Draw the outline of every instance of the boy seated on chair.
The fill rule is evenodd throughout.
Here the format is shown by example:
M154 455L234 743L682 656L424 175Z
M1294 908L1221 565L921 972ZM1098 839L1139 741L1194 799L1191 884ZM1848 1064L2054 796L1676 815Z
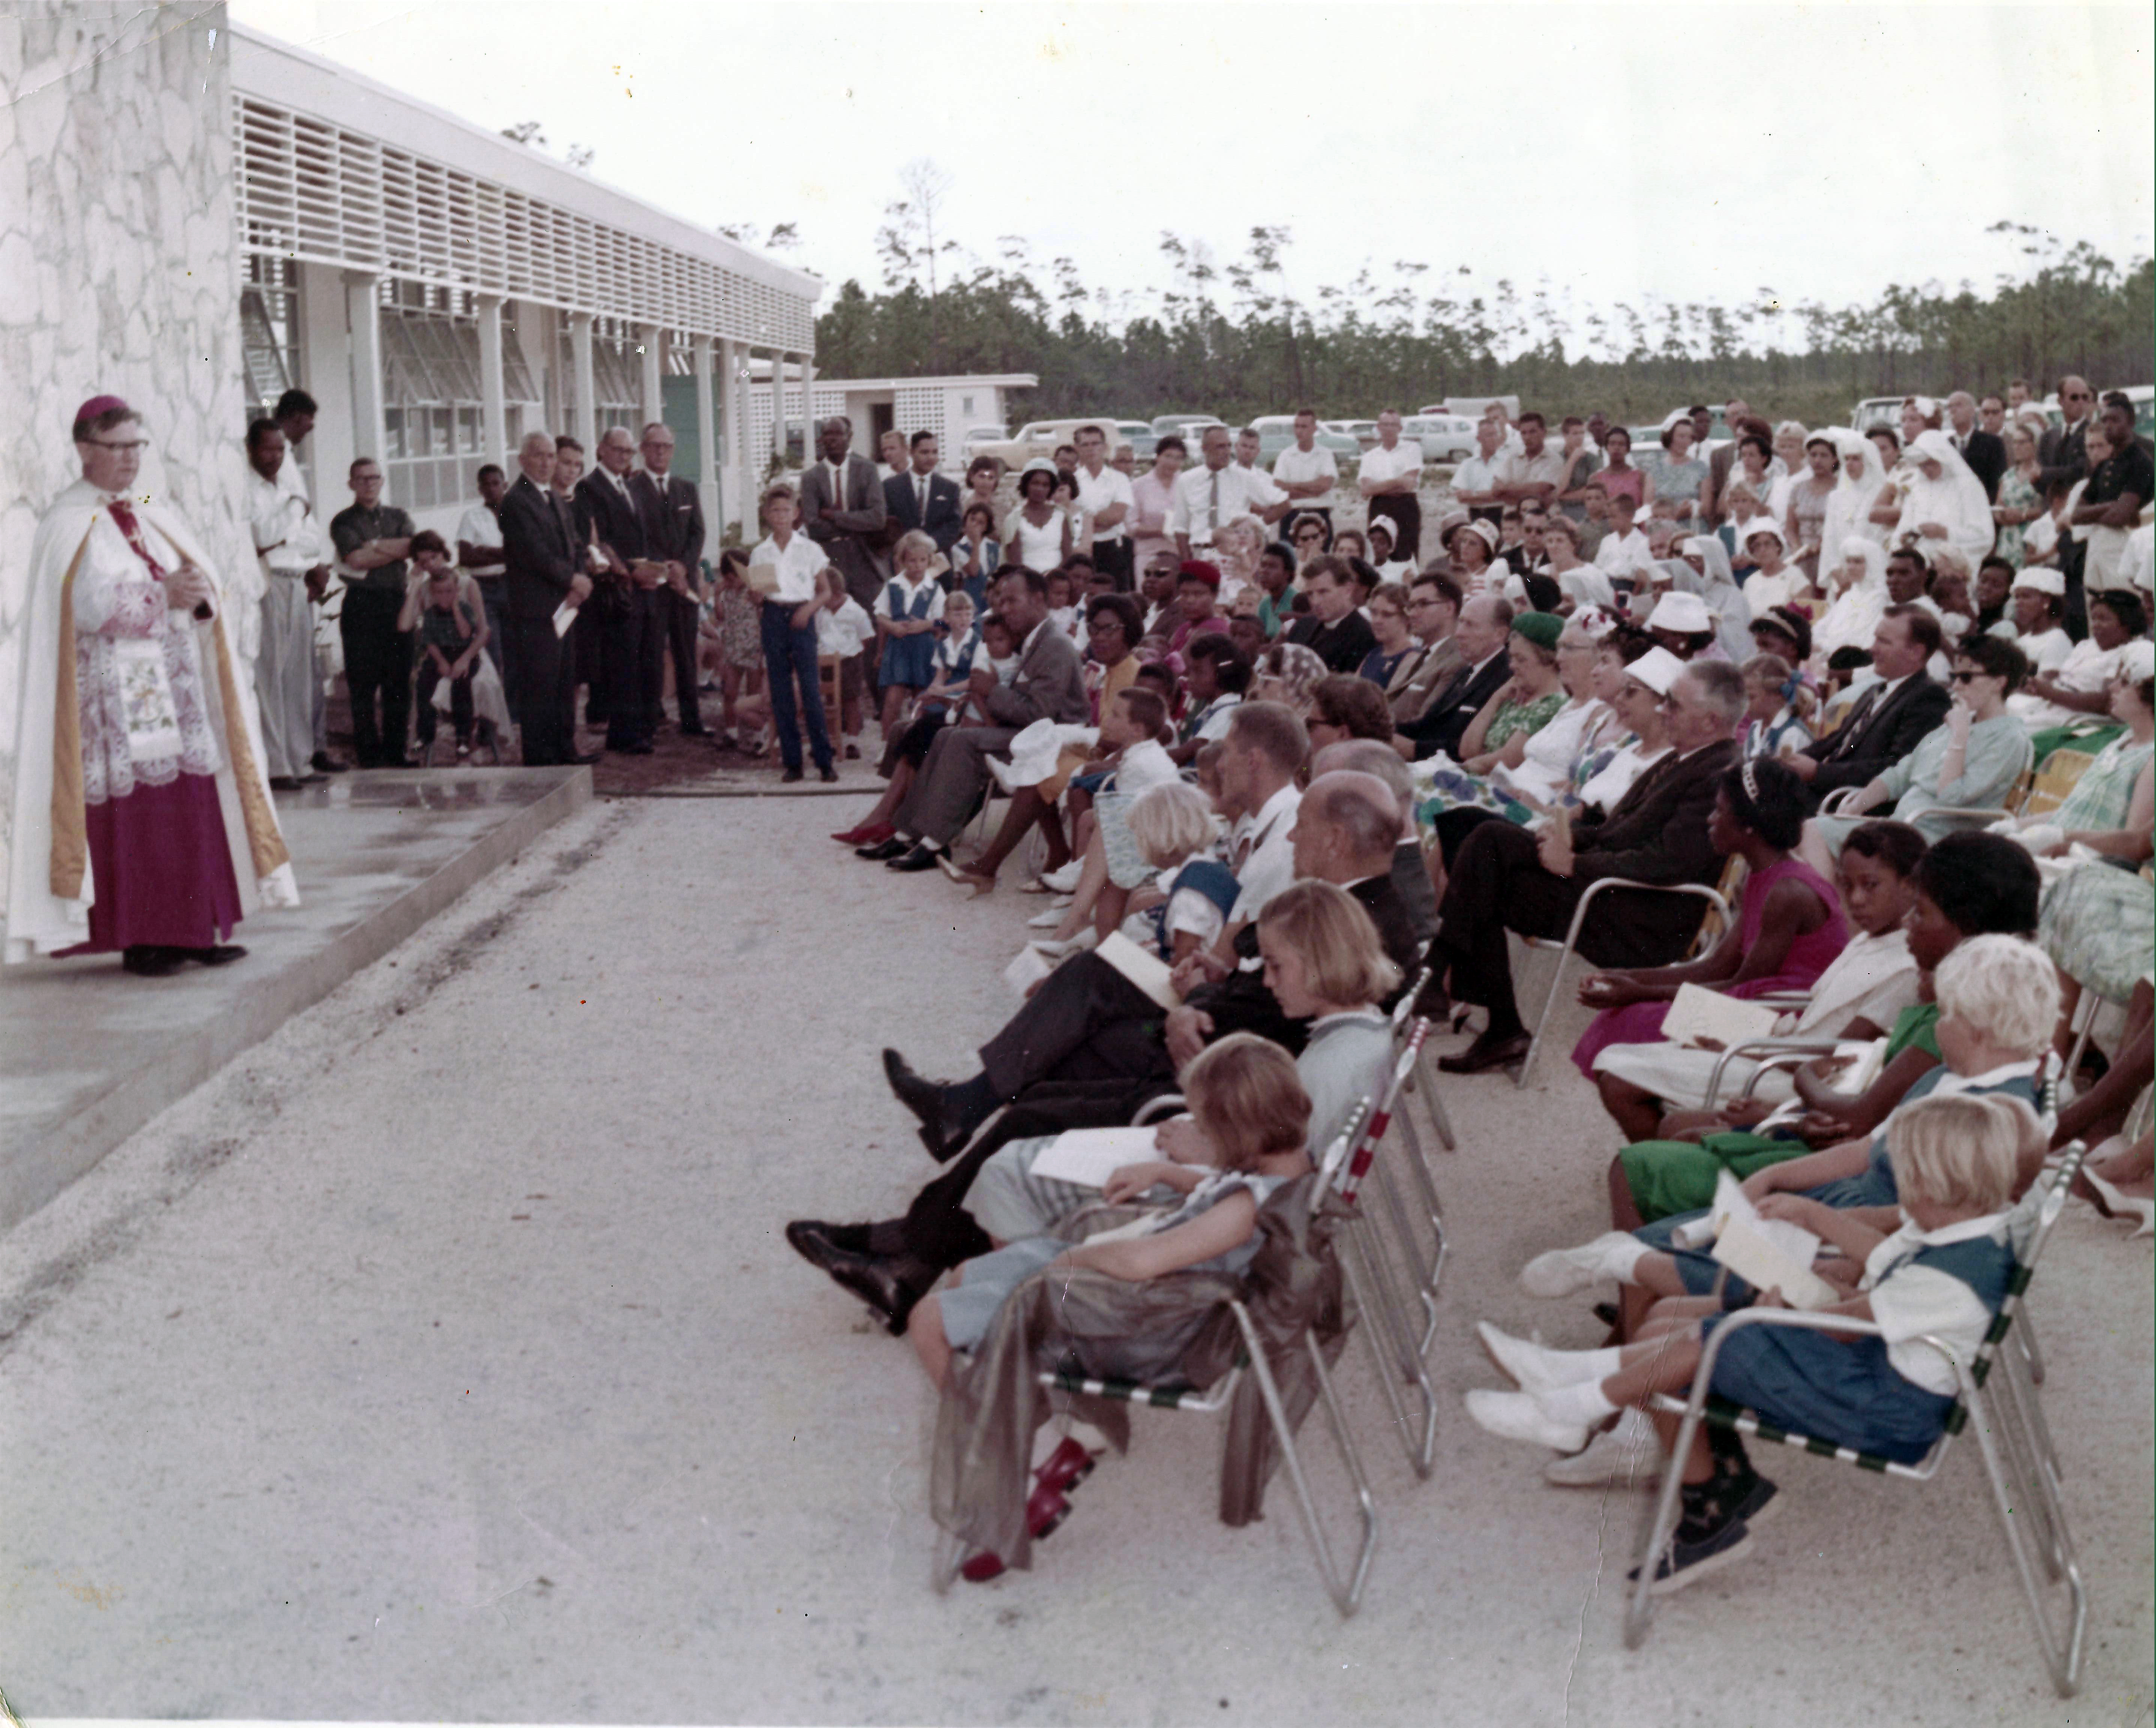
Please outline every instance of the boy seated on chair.
M1762 1216L1801 1225L1840 1254L1818 1269L1847 1295L1814 1312L1875 1323L1876 1333L1749 1325L1728 1337L1714 1364L1712 1392L1785 1432L1904 1464L1919 1461L1939 1438L1960 1388L1955 1365L1974 1362L2008 1293L2015 1263L2009 1223L2025 1141L2042 1137L2026 1102L2000 1095L1965 1093L1932 1096L1897 1111L1886 1137L1899 1202L1899 1225L1887 1234L1823 1202L1777 1193L1760 1202ZM1650 1409L1655 1395L1690 1390L1707 1338L1723 1318L1720 1298L1673 1295L1657 1302L1637 1341L1621 1348L1557 1351L1509 1336L1485 1322L1479 1328L1486 1351L1520 1390L1470 1392L1466 1402L1477 1423L1502 1437L1559 1448L1579 1445L1594 1427L1625 1407L1647 1408L1666 1451L1678 1437L1680 1418ZM1702 1423L1682 1462L1681 1515L1668 1551L1656 1557L1653 1590L1671 1592L1740 1557L1750 1546L1749 1527L1775 1502L1776 1486L1753 1470L1738 1433ZM1761 1306L1787 1307L1778 1288L1756 1299Z
M844 739L843 753L847 759L859 759L858 736L864 725L866 686L865 645L875 638L875 629L865 610L850 596L834 569L818 577L819 609L815 619L819 657L835 657L839 662L839 713L830 716L834 731Z

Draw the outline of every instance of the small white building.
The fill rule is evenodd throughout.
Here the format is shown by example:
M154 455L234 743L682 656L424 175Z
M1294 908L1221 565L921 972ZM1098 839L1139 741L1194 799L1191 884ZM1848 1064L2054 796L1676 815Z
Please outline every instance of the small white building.
M1009 432L1008 397L1013 392L1037 387L1038 376L1028 373L876 379L812 378L809 420L841 414L852 421L854 449L874 458L884 432L895 429L908 438L923 429L937 435L945 466L957 467L968 433L991 426L998 439ZM748 433L751 447L761 452L774 445L771 367L767 364L752 362ZM798 426L803 419L800 383L789 380L785 392L786 425Z
M819 279L680 219L531 150L300 49L238 27L229 29L234 199L243 276L239 310L250 408L262 413L291 384L316 397L321 414L304 454L323 517L349 502L342 476L353 456L374 455L385 468L387 497L444 531L475 495L477 466L509 462L526 429L571 433L591 449L601 431L665 418L676 434L676 471L701 483L708 521L741 519L778 435L767 409L752 430L747 398L753 356L765 373L809 377Z

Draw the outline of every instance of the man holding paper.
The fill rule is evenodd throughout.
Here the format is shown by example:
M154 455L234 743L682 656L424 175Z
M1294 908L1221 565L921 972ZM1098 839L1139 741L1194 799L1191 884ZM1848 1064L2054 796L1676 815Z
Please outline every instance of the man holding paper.
M608 684L606 748L624 755L652 754L653 720L659 709L662 634L657 590L666 572L665 565L647 556L647 523L639 500L629 484L635 445L627 428L617 426L606 431L598 444L598 466L577 488L577 516L590 528L607 561L610 590L601 597Z
M561 639L567 623L592 591L591 578L582 570L578 539L569 508L552 490L557 451L552 436L536 429L526 434L519 449L520 478L505 495L501 513L505 570L506 635L510 638L511 703L520 727L525 766L567 765L593 760L574 752L572 668Z

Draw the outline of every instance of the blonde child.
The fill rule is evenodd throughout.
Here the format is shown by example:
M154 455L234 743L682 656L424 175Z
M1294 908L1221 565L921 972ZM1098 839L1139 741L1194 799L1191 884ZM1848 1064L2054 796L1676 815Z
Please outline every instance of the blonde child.
M947 602L944 588L928 572L937 553L933 538L916 529L901 536L895 549L896 573L883 585L875 601L875 629L882 640L879 679L882 693L881 727L886 737L896 737L905 704L936 680L937 627L943 619Z
M2043 1137L2026 1103L2000 1094L1937 1095L1906 1106L1891 1121L1887 1136L1900 1205L1899 1226L1887 1234L1825 1203L1782 1193L1762 1202L1762 1214L1812 1230L1861 1273L1849 1297L1817 1312L1874 1324L1876 1331L1848 1332L1753 1325L1732 1334L1713 1367L1712 1391L1780 1428L1895 1462L1914 1463L1938 1439L1959 1387L1953 1363L1972 1361L2006 1295L2015 1264L2010 1230L2010 1208L2025 1141ZM1609 1414L1691 1387L1708 1336L1722 1319L1717 1298L1671 1298L1656 1305L1638 1341L1620 1349L1555 1351L1482 1325L1485 1349L1521 1390L1468 1393L1469 1412L1482 1427L1505 1438L1574 1449ZM1749 1527L1772 1503L1777 1489L1753 1470L1738 1435L1701 1426L1682 1464L1682 1515L1670 1550L1658 1559L1653 1588L1668 1592L1740 1557L1749 1547ZM1666 1450L1677 1433L1677 1418L1652 1413ZM1759 1299L1765 1306L1786 1307L1777 1290Z

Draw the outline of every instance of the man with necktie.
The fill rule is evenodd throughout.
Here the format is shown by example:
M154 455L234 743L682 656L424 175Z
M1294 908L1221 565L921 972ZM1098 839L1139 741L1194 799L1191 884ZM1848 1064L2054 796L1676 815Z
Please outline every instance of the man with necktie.
M1181 474L1175 482L1167 526L1177 546L1179 561L1191 559L1193 546L1211 546L1217 529L1240 517L1256 515L1286 501L1286 495L1264 470L1232 464L1232 435L1225 425L1205 428L1201 438L1202 464Z
M1915 748L1919 740L1943 723L1952 700L1948 690L1927 675L1925 666L1943 640L1938 618L1922 605L1890 605L1876 628L1871 651L1876 679L1857 695L1840 728L1785 760L1810 788L1814 809L1830 792L1844 786L1865 786Z
M520 478L504 497L501 512L506 630L516 645L508 657L515 684L511 700L519 719L525 766L564 765L597 760L574 753L572 668L553 618L563 602L579 608L592 592L592 580L583 571L579 534L569 505L552 489L557 455L554 438L542 430L527 433L519 449Z
M706 531L695 484L670 473L676 440L665 423L654 421L644 427L639 448L645 467L629 483L644 516L646 553L665 570L660 585L654 591L658 621L645 649L650 725L663 719L659 697L663 687L662 655L670 653L675 676L678 730L683 736L705 736L698 702L697 628L703 589L699 562Z
M887 532L886 495L875 463L850 449L851 421L836 415L824 421L819 430L821 459L809 464L803 474L799 497L800 532L817 546L839 572L849 595L865 609L872 608L884 577L878 555Z
M597 540L610 573L609 591L600 597L607 682L607 749L625 754L649 755L660 664L657 590L660 568L647 556L644 520L628 482L634 449L627 428L615 426L602 435L598 448L598 468L578 482L576 511L580 526Z
M882 485L886 515L896 535L916 530L927 534L934 541L938 552L947 555L962 533L959 488L955 481L939 472L940 447L933 432L916 431L909 443L909 464L904 470L885 479Z

